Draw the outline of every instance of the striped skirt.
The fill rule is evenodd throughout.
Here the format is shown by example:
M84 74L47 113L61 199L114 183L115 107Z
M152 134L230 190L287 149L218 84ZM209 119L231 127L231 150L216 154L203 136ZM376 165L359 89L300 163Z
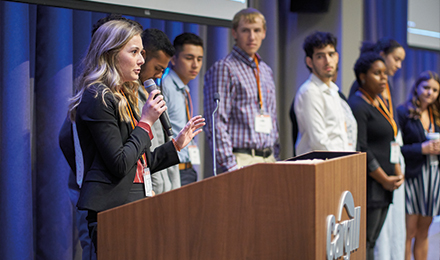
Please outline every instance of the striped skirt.
M415 214L425 216L435 216L440 215L440 202L439 198L440 192L440 182L438 162L431 163L430 156L427 156L427 161L422 168L422 173L415 178L405 180L405 194L406 214Z

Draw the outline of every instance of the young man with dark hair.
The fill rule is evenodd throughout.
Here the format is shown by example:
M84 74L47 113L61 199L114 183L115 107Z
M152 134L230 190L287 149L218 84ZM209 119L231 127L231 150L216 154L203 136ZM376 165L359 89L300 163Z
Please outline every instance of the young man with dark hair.
M309 77L298 90L293 104L298 126L299 134L296 149L297 154L301 154L316 150L339 151L355 151L357 142L357 125L351 110L345 100L337 85L332 80L337 72L339 56L336 50L337 40L331 33L323 32L315 32L307 37L304 42L303 47L306 55L305 59L306 65L311 73Z
M279 152L279 138L277 120L275 86L272 69L261 59L257 52L266 36L266 21L263 15L258 10L251 8L240 10L234 17L232 23L232 34L235 40L235 45L230 54L215 63L208 71L205 76L204 97L204 113L206 117L207 126L205 133L211 146L214 138L216 145L216 150L211 152L216 153L218 167L223 171L231 171L250 164L269 162L275 162ZM213 138L211 130L213 123L210 116L217 105L213 100L216 93L220 94L220 101L215 123L216 134Z
M193 110L188 83L192 80L196 78L200 71L203 61L203 40L198 36L192 33L183 33L176 37L173 44L176 51L175 55L171 59L172 66L168 73L163 79L162 84L164 96L167 103L167 110L174 135L178 133L179 129L182 129L192 116ZM181 183L182 186L197 181L198 177L193 165L200 164L200 158L199 151L194 141L192 141L192 144L178 152L180 162L179 166Z
M143 51L145 62L141 68L140 77L141 83L148 79L153 78L151 79L161 78L164 71L166 69L171 58L174 54L175 50L165 33L157 29L150 28L143 31L142 40L144 51Z
M161 78L171 59L175 53L175 50L169 39L165 33L157 29L150 28L143 31L142 40L144 49L143 52L145 62L141 67L139 79L142 83L147 80L150 79L157 79ZM175 165L151 175L154 193L158 194L178 188L181 186L178 165ZM150 148L152 150L170 140L169 138L164 132L159 120L157 120L151 127L154 138L151 140L152 144ZM138 105L141 110L147 99L147 94L143 85L141 84L138 91L139 99ZM184 127L174 130L176 134ZM168 103L166 107L170 107Z

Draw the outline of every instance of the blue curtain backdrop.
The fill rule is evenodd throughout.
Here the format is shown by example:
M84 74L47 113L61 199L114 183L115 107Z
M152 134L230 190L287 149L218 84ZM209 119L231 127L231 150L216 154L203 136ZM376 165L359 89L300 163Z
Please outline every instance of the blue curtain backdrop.
M1 83L1 146L0 199L1 203L0 220L0 240L2 244L0 248L0 255L6 259L32 259L35 239L33 233L35 221L33 209L33 199L35 198L32 185L31 142L31 92L30 79L32 75L30 61L31 44L30 40L31 28L30 17L31 8L27 5L20 5L2 2L0 6L1 28Z
M78 192L68 188L69 168L58 146L58 133L67 112L67 101L73 92L73 80L78 74L78 66L88 47L91 37L92 24L108 14L4 1L0 1L0 76L1 80L0 113L0 163L0 259L36 259L53 260L78 258L76 248L78 236L75 225L76 203ZM170 39L185 31L199 34L200 25L168 21L132 17L126 16L139 22L146 28L157 28L166 32ZM228 46L228 37L216 43ZM218 55L225 56L228 49ZM199 88L195 81L191 87Z
M78 72L78 65L90 42L92 25L107 14L103 13L73 10L5 1L0 1L0 170L0 259L40 259L74 259L77 255L77 233L74 221L76 212L74 206L78 193L68 189L69 169L58 146L58 132L67 112L67 98L73 94L72 83ZM262 11L268 22L268 34L260 53L274 71L279 82L284 82L283 77L292 72L284 59L287 22L295 22L286 19L290 11L285 8L288 0L254 1L254 6ZM394 0L365 0L365 39L374 41L384 36L391 36L404 45L406 40L405 26L397 26L406 23L406 1ZM144 18L129 17L139 22L146 28L157 28L165 31L172 41L177 34L187 31L202 35L205 40L205 58L201 76L217 60L229 53L232 41L229 28L224 28ZM403 102L413 81L421 71L428 69L440 71L440 53L431 51L411 49L406 46L407 56L402 68L393 79L398 103ZM203 98L194 93L200 93L202 87L198 80L190 82L196 113L201 113ZM279 104L279 110L286 110L290 104ZM210 166L209 159L205 164L205 175ZM297 58L303 60L303 55L299 50ZM278 96L284 95L281 87Z
M408 94L413 83L421 72L428 70L433 70L440 74L440 52L413 48L406 45L407 4L407 1L395 0L389 0L385 1L377 0L365 0L364 39L374 42L383 37L390 37L402 44L406 51L406 56L405 60L402 64L402 69L396 73L392 80L395 91L393 98L396 104L401 104L408 98Z

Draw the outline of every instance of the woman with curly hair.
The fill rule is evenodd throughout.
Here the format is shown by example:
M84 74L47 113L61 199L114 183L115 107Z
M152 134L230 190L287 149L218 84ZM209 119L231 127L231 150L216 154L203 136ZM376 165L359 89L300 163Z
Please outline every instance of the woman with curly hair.
M367 260L374 260L374 247L379 236L388 213L389 206L393 200L393 192L401 186L404 181L403 176L398 158L394 156L399 145L395 142L398 130L397 125L392 115L392 105L389 110L380 94L387 88L387 81L386 66L384 60L378 53L372 52L361 53L353 68L360 88L348 101L358 125L358 139L360 151L367 153L367 214L366 234Z
M406 54L405 50L400 43L393 39L386 37L380 39L375 43L367 41L363 42L360 50L361 53L370 52L375 52L379 54L384 60L386 67L386 73L388 77L388 85L386 90L381 94L385 99L389 99L391 89L390 82L390 77L393 77L398 70L402 67L402 62L404 61ZM350 97L359 89L359 85L356 80L352 85L350 90L349 97Z
M397 108L400 127L402 132L404 145L400 148L404 156L406 165L405 205L406 203L406 229L407 229L405 258L411 260L411 249L412 239L415 238L413 251L415 260L427 259L428 245L428 232L433 216L440 215L440 178L438 168L440 149L440 115L439 111L440 107L439 94L440 81L437 73L431 71L427 71L420 74L413 86L408 101Z

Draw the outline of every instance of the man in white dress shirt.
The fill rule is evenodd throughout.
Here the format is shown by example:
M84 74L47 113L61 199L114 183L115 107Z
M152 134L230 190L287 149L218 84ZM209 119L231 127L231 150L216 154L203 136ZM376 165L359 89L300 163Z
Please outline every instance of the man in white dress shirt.
M306 54L305 62L311 73L308 79L302 84L297 93L293 104L298 126L298 140L296 144L297 155L317 150L334 151L355 151L357 140L357 125L350 109L338 87L332 80L337 71L339 56L336 50L337 40L331 33L323 32L315 32L307 37L304 42L303 47Z

